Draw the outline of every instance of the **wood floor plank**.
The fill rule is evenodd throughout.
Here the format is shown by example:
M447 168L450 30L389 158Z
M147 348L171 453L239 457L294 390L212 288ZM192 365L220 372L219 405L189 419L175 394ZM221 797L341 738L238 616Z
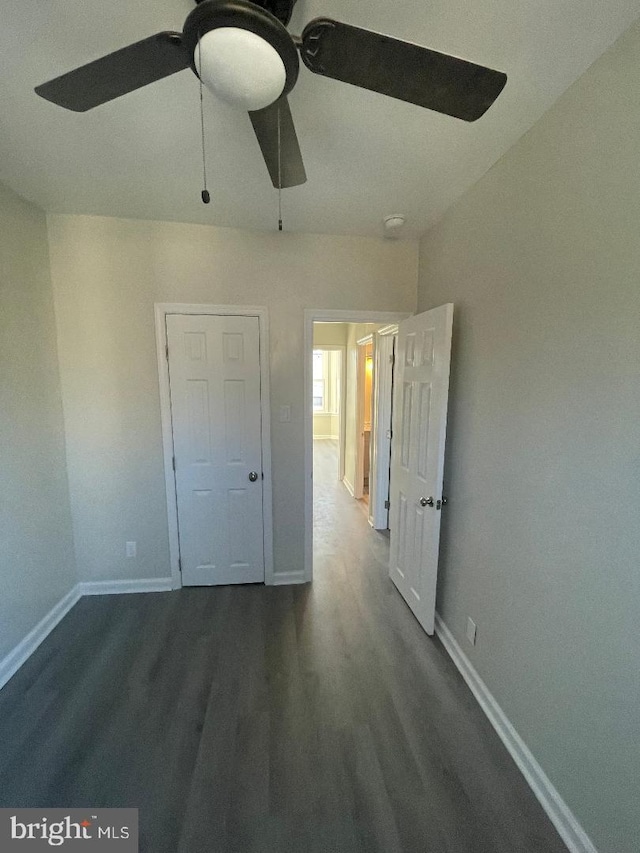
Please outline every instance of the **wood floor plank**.
M334 442L316 442L314 481L314 581L313 586L188 588L168 593L83 598L0 693L0 806L127 806L140 808L140 850L144 853L523 853L560 853L566 849L438 640L427 637L387 577L388 538L370 528L363 508L337 480L337 449Z

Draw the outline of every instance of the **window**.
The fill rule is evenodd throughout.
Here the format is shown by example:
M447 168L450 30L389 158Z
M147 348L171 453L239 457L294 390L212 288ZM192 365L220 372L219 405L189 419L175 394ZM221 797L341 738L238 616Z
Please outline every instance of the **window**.
M339 376L341 354L338 350L313 350L313 361L312 387L313 409L314 413L323 414L337 414L339 403Z
M342 352L335 350L314 349L312 362L313 368L312 383L313 412L317 415L338 415L340 401L340 370Z
M313 387L312 391L313 401L313 410L317 412L323 412L327 410L327 357L328 353L321 350L313 350Z

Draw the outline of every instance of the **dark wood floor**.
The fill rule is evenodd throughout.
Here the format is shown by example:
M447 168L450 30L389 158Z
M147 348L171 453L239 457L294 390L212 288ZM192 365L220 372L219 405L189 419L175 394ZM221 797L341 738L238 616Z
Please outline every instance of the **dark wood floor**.
M315 581L313 586L192 588L170 593L83 598L0 694L0 806L139 807L143 853L216 853L267 851L358 853L406 851L421 853L559 853L566 850L437 640L426 637L386 576L387 539L369 528L361 508L336 481L335 447L319 444L315 480Z

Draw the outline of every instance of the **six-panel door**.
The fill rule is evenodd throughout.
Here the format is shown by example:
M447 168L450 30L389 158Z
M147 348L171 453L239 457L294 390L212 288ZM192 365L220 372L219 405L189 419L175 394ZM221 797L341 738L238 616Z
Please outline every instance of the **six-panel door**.
M264 581L263 496L261 434L259 321L257 317L171 314L166 317L175 472L182 581L184 585L207 585Z
M390 525L391 533L390 576L427 633L432 634L434 630L435 603L440 527L453 306L448 304L408 319L399 324L394 380L393 431L390 498Z

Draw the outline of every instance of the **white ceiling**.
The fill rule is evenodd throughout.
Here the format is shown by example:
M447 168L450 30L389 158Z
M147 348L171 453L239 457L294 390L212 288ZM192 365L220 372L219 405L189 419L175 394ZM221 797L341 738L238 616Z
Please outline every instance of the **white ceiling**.
M406 237L422 233L507 150L640 14L639 0L325 0L298 0L289 30L298 35L307 21L322 15L411 41L505 71L509 82L494 106L479 121L470 124L312 74L303 65L290 101L309 179L305 185L283 191L285 230L379 235L383 215L400 211L407 217ZM201 168L198 85L189 69L82 115L68 112L35 96L33 86L162 29L181 30L192 0L2 0L0 49L0 179L48 211L197 222L245 228L274 229L277 223L277 200L246 114L235 111L206 92L206 120L210 206L200 202Z

